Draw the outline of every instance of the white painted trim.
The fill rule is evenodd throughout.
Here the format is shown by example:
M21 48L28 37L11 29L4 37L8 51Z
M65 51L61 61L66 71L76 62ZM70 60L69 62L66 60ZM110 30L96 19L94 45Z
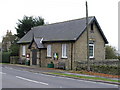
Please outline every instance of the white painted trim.
M49 45L51 44L47 45L47 57L51 57L51 45Z
M94 58L94 44L90 44L88 45L93 47L93 56L90 56L89 54L89 58Z
M67 58L67 45L66 44L62 44L62 58Z
M26 54L26 46L24 44L22 47L22 55L25 56Z

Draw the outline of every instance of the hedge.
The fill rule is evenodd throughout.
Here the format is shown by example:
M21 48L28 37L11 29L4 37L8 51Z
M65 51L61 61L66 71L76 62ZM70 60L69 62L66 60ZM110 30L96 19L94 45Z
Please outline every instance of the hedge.
M10 52L2 52L2 63L10 63Z

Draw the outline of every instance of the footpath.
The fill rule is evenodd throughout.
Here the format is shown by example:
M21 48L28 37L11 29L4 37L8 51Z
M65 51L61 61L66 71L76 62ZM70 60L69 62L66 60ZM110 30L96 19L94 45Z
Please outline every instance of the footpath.
M9 66L10 67L16 69L24 70L36 73L41 73L49 75L53 75L58 76L71 78L83 80L93 81L96 82L100 82L112 84L120 85L120 78L110 77L105 77L98 75L90 75L86 74L76 73L71 72L71 70L67 71L68 70L64 70L52 68L44 68L33 66L29 66L17 64L4 64L1 66L5 67Z

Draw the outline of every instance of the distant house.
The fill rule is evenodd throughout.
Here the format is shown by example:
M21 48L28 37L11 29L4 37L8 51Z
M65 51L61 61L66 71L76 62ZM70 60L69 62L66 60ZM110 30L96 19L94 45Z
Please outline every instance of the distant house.
M8 51L10 50L10 47L14 41L16 37L15 35L12 35L12 32L8 30L7 31L7 32L5 36L3 37L2 44L2 50L7 52Z
M19 55L21 60L25 59L28 57L30 60L30 65L36 65L42 67L47 67L47 65L51 62L53 62L55 66L55 67L59 67L59 63L63 63L64 64L66 69L75 69L76 67L75 61L86 61L87 59L87 42L86 23L86 18L82 18L80 19L72 20L58 23L50 24L42 26L35 27L30 30L26 35L17 42L20 46L20 55ZM104 60L105 58L105 44L109 43L108 42L99 24L94 16L88 18L89 26L88 24L89 34L89 55L90 60Z

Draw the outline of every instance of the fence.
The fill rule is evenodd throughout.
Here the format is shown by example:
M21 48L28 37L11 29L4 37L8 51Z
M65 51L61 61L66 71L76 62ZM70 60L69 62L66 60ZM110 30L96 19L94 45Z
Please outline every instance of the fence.
M19 57L17 56L10 56L10 63L13 64L18 64L19 62Z
M120 73L120 69L119 64L120 66L120 61L118 60L103 60L101 61L91 61L89 62L90 70L90 71L100 73L110 74L115 75L119 75ZM88 63L86 62L88 61L84 61L80 62L75 62L76 64L76 70L87 70Z

